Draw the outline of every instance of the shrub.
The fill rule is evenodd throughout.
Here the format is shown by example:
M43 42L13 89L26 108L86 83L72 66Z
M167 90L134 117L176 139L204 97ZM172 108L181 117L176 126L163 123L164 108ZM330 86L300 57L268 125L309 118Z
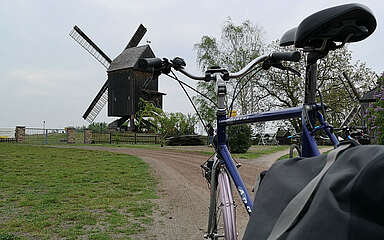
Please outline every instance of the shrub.
M15 236L16 235L5 233L1 233L0 231L0 240L17 240L20 238Z
M171 146L192 146L203 145L206 143L206 139L203 137L199 135L181 135L183 136L179 136L171 137L167 138L165 144Z
M160 134L164 138L185 135L191 135L195 134L195 126L197 123L197 118L190 114L184 114L179 112L175 113L169 113L165 112L161 109L156 107L153 103L140 99L140 111L137 112L135 117L139 120L136 123L136 128L139 132L143 132L144 127L148 127L143 124L146 121L150 123L148 126L153 129L147 129Z
M374 143L383 145L384 143L384 76L383 76L378 79L378 84L374 97L376 98L376 102L372 103L369 104L367 115L368 129L369 127L370 134Z
M251 129L249 125L244 124L242 125L237 125L228 127L227 131L228 135L228 140L229 148L232 153L243 153L247 152L247 151L251 145Z

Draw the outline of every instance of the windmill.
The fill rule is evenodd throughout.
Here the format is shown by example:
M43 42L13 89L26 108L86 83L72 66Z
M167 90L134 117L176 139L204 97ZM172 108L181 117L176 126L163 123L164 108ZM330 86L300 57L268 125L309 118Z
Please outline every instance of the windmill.
M99 91L83 115L83 118L91 124L108 101L108 116L121 117L108 125L113 128L120 128L129 118L131 130L134 130L134 118L135 114L139 109L139 102L141 98L154 103L156 107L162 108L162 96L166 94L158 92L158 76L153 74L147 70L138 68L138 58L152 58L156 56L148 45L137 46L140 42L147 30L141 23L137 30L121 54L112 60L75 24L69 35L87 51L99 62L107 69L108 78Z

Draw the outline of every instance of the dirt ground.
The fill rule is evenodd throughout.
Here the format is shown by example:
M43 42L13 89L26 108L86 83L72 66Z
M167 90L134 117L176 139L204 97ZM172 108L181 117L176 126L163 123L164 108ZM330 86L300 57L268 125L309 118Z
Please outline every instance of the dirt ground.
M149 164L154 174L159 181L159 194L160 198L156 200L158 207L154 212L153 217L154 221L149 230L142 234L133 236L134 239L156 239L160 240L171 239L202 239L207 227L207 217L209 202L209 190L201 171L200 165L208 159L208 156L200 153L176 151L172 149L164 150L156 150L125 148L115 148L92 146L84 146L80 148L92 150L101 150L134 155L142 159ZM242 165L239 171L249 191L254 186L257 177L262 170L266 169L277 159L281 156L287 154L287 151L281 151L273 154L263 156L257 159L249 160L238 160ZM238 204L236 214L238 226L239 239L241 239L248 220L248 216L241 202L236 193L234 193L236 202Z

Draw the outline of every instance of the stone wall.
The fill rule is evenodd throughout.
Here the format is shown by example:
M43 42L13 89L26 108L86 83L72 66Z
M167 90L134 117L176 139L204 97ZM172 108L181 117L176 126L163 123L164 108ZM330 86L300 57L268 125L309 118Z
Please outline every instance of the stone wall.
M25 139L25 126L16 126L15 136L16 140L16 142L20 143L24 143Z
M67 142L68 144L72 144L75 143L75 128L71 127L67 127L69 128L66 128L67 136Z
M91 144L92 142L92 130L89 129L85 129L84 132L84 144Z

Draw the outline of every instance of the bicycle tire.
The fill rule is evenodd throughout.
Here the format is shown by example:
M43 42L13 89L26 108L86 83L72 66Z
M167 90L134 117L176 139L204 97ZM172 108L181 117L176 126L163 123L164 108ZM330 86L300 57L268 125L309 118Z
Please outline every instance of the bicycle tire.
M215 239L236 240L237 238L236 224L235 211L235 207L233 199L230 181L227 173L225 169L221 168L218 173L217 175L211 183L211 192L208 230L207 239Z
M299 146L295 144L291 144L290 147L289 154L289 158L297 157L301 157L302 155L301 150ZM296 155L295 153L296 151Z

